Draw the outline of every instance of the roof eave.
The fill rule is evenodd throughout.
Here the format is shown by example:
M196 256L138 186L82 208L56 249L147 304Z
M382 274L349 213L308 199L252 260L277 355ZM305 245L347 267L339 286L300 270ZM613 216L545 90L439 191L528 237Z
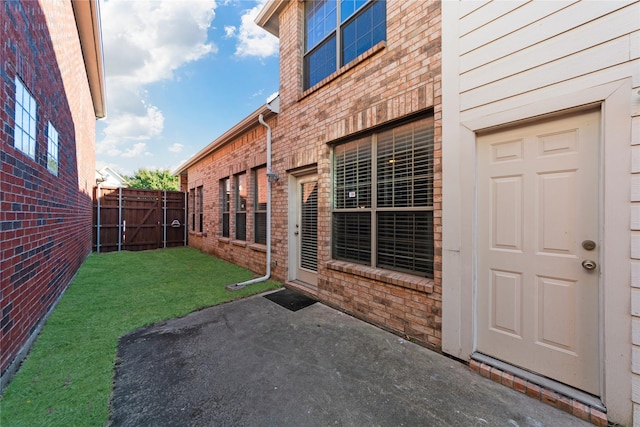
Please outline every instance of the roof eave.
M103 49L101 33L100 9L98 0L72 0L72 5L79 37L92 100L94 109L95 117L100 119L106 117L106 94L104 72Z
M275 36L279 38L279 20L278 15L286 4L294 0L268 0L267 2L258 15L255 20L256 24Z

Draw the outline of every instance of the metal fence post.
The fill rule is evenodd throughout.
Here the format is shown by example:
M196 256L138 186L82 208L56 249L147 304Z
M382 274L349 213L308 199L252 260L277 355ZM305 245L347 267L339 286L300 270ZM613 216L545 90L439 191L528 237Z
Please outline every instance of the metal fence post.
M122 215L122 187L119 187L119 199L118 206L119 210L118 217L118 252L121 251L122 239L123 225L122 220L123 222Z
M165 189L163 192L163 248L167 248L167 197L167 193Z

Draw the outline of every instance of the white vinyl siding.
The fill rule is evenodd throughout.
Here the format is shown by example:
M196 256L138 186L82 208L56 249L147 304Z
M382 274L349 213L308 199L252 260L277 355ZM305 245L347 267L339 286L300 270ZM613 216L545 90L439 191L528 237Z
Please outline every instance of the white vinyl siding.
M638 37L638 5L631 2L604 2L490 2L472 11L460 20L460 102L463 122L467 118L514 107L524 102L518 97L525 97L530 100L534 97L543 98L560 90L581 84L596 85L623 78L631 74L630 47Z
M466 1L442 3L443 53L443 176L443 283L449 283L443 290L443 351L458 357L465 357L475 351L473 334L474 280L474 239L475 185L476 137L489 128L540 117L549 117L562 110L599 104L602 112L602 130L600 146L600 174L601 198L603 246L601 281L601 340L603 387L601 396L611 420L629 424L640 421L640 339L630 340L629 326L634 325L633 337L640 337L640 296L640 248L638 231L640 219L640 150L634 154L635 146L640 146L640 1Z

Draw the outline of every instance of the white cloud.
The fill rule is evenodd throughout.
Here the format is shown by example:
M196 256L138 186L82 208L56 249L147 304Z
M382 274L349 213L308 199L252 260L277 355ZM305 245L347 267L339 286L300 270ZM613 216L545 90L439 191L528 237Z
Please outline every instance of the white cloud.
M234 27L234 33L238 40L235 54L240 57L255 56L264 58L278 54L279 48L279 43L277 38L258 26L255 22L256 17L265 4L267 0L260 0L254 8L246 10L241 18L241 24L237 34Z
M106 81L109 116L103 123L102 139L97 143L96 153L112 156L133 157L149 153L140 141L145 141L162 134L165 118L159 108L146 102L145 85L174 78L174 72L186 64L217 52L217 46L207 40L208 30L215 16L216 0L185 0L181 1L167 0L106 0L101 5L101 19L107 81Z
M142 106L141 110L130 111L117 113L110 117L103 131L104 138L96 144L96 152L99 154L105 154L111 156L124 156L124 153L132 153L131 149L127 150L125 147L129 147L136 142L150 139L161 134L164 127L164 117L161 111L157 107L145 105L143 102L139 102Z
M225 38L230 38L235 36L236 32L236 27L234 26L224 26L225 36Z
M175 153L179 153L183 151L184 145L179 143L173 143L168 149L169 151Z
M150 155L152 154L147 151L146 150L146 143L145 143L139 142L141 143L135 143L132 148L129 149L125 151L121 154L121 156L127 158L136 157L142 155L142 154L146 155Z
M186 63L197 60L208 54L217 52L217 47L212 43L207 43L207 31L215 16L216 0L195 0L175 1L171 0L151 1L110 0L103 2L101 10L106 72L108 76L125 76L143 84L172 78L174 71Z

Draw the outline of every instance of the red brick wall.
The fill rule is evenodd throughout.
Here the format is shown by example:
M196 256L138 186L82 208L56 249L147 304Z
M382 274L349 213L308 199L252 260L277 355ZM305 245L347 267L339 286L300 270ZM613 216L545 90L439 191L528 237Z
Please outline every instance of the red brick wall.
M4 2L0 8L0 100L0 135L1 149L0 182L0 306L0 367L4 383L9 372L9 366L61 294L67 287L78 269L91 250L91 233L92 221L90 191L95 179L95 119L74 17L70 1L43 2L29 1ZM18 74L37 102L36 156L34 160L14 147L14 123L15 89L14 79ZM50 121L59 133L59 171L57 177L47 169L47 150L46 129Z
M266 245L254 244L254 222L255 192L253 170L266 164L266 128L259 124L257 115L255 116L255 126L243 134L222 146L188 169L187 184L182 180L182 191L188 191L203 185L204 216L202 233L193 230L189 224L189 245L263 275L266 270ZM248 190L246 224L247 238L243 241L235 240L235 223L233 219L235 208L235 187L234 176L243 172L247 174ZM223 238L221 224L222 214L221 210L220 181L225 178L229 178L231 183L230 238ZM271 127L276 126L276 119L266 120Z

